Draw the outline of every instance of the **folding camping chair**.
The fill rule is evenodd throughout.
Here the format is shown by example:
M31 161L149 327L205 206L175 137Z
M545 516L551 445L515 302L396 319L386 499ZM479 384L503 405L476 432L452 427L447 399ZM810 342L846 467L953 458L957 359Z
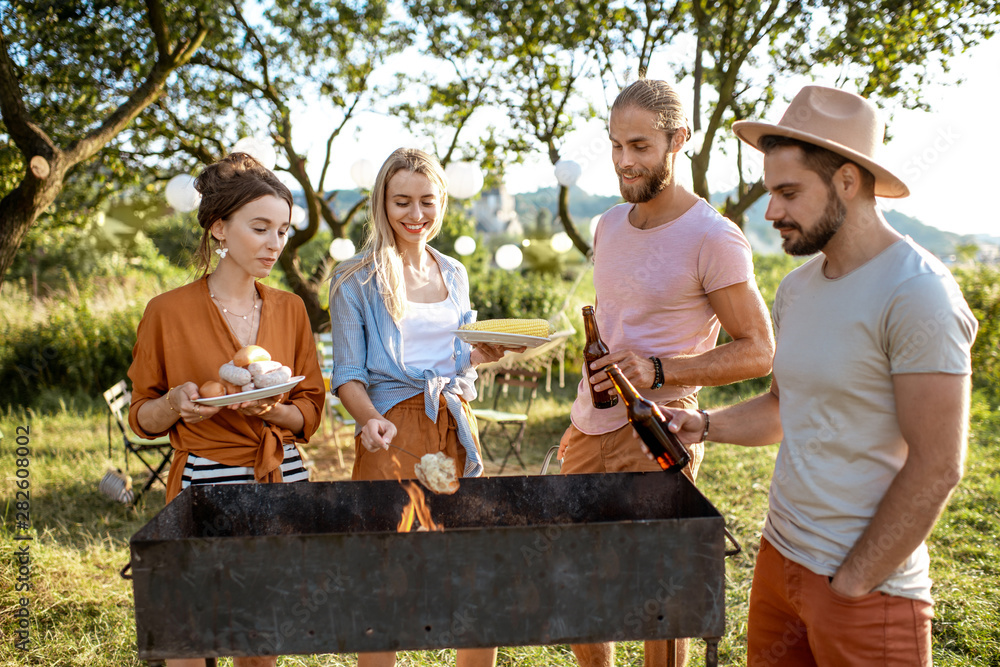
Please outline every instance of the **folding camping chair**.
M168 436L164 436L150 440L141 438L134 434L128 424L128 412L131 396L125 381L121 380L103 393L109 409L107 429L108 437L109 459L111 455L111 419L113 415L123 438L125 458L125 471L127 475L130 455L135 455L144 465L150 473L149 479L136 494L136 499L158 480L166 487L166 482L162 475L170 463L172 451Z
M495 459L487 444L486 436L496 425L507 440L508 448L500 467L502 473L511 454L514 454L522 469L526 469L521 453L521 447L526 429L530 408L535 397L542 372L523 369L505 369L499 371L493 381L494 400L492 409L473 409L473 413L481 426L479 437L484 452L491 460ZM509 391L510 386L519 388L518 394L521 398L527 390L528 396L522 412L505 411L500 409L501 396L508 402L514 402Z

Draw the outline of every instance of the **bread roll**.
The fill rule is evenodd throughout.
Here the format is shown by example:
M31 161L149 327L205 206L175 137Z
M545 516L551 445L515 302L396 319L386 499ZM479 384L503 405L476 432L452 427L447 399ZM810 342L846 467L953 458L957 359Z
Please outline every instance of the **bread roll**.
M233 359L233 363L237 366L245 368L254 362L263 361L268 361L272 358L266 349L256 345L250 345L243 348L237 352Z
M209 380L199 387L199 396L202 398L212 398L226 395L227 391L223 384L214 380Z

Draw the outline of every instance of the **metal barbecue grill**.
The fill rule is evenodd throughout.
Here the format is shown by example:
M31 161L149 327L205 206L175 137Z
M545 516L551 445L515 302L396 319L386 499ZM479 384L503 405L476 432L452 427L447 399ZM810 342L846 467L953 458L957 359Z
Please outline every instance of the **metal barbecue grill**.
M459 492L450 496L426 495L433 519L445 527L443 532L395 532L408 496L398 483L386 481L249 485L188 487L130 540L139 657L143 659L375 651L704 637L707 641L706 665L716 665L717 642L724 632L725 521L685 476L656 473L463 478Z

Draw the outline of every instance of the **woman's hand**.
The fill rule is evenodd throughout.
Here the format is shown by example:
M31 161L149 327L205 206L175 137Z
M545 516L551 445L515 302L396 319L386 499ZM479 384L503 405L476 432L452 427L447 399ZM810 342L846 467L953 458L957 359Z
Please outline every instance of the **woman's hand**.
M197 386L194 382L187 382L183 384L173 388L164 395L168 408L179 414L181 419L188 424L196 424L215 415L222 408L194 403L195 399L201 398Z
M381 450L387 450L391 442L397 434L397 430L394 424L382 417L375 417L368 420L361 431L361 443L369 452L377 452Z
M230 409L235 410L246 416L255 416L263 419L275 406L279 404L286 394L277 395L277 396L239 403L228 406Z
M507 351L518 353L523 352L527 349L525 346L513 347L508 347L500 345L494 345L483 343L478 343L473 346L473 350L471 356L471 362L474 367L484 363L492 363L501 359Z

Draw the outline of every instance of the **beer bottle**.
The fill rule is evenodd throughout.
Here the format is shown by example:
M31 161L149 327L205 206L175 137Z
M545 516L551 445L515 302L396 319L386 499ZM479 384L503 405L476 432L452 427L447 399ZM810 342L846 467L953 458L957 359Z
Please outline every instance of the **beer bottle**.
M583 307L583 317L586 335L586 342L583 350L588 381L594 407L600 409L606 409L615 406L618 402L618 398L611 389L596 391L593 384L589 382L592 372L589 366L592 362L609 354L609 347L601 340L596 320L594 308L588 305Z
M604 368L615 385L618 393L625 402L629 421L663 470L670 472L681 470L690 460L690 455L677 436L667 428L668 421L655 403L641 396L615 363Z

